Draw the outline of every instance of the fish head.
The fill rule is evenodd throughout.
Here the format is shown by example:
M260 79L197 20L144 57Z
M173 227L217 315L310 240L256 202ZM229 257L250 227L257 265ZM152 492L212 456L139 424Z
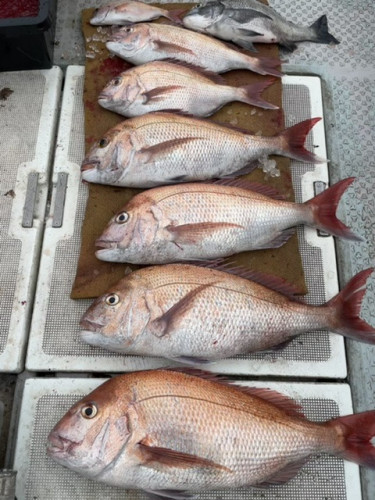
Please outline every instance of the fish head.
M123 27L113 31L111 36L106 44L107 49L115 54L119 54L123 57L129 57L146 47L146 46L152 42L151 37L150 28L147 23L141 23Z
M132 273L120 281L116 286L111 288L107 293L96 299L82 317L80 323L81 330L80 334L82 340L89 344L118 352L128 352L129 347L136 342L138 335L142 333L149 320L150 316L145 300L146 286L143 279L139 275L139 273Z
M142 90L137 77L134 71L122 73L111 80L102 91L99 95L98 100L99 104L104 108L111 109L119 105L125 110L128 106L134 102L141 92Z
M95 245L100 248L96 252L96 257L100 260L115 262L119 262L140 263L140 258L147 259L147 250L152 247L156 239L159 224L154 215L154 203L151 197L148 196L148 190L137 195L124 207L112 217L101 236L97 239ZM145 259L143 263L148 263Z
M203 31L208 28L214 23L215 23L222 14L225 8L225 7L221 2L217 1L213 1L205 4L199 4L186 14L183 19L183 23L185 27L199 31Z
M117 458L119 454L123 452L131 436L129 421L129 410L132 396L130 391L124 390L120 393L115 381L111 379L75 404L71 408L55 426L49 434L47 442L47 454L54 460L62 465L88 476L96 476Z
M95 183L112 185L116 185L131 160L133 153L133 147L131 139L131 129L123 127L115 127L104 134L92 147L84 159L81 165L81 170L82 180Z
M108 5L95 9L92 17L90 21L91 26L92 25L101 25L114 24L113 15L113 8L109 5Z

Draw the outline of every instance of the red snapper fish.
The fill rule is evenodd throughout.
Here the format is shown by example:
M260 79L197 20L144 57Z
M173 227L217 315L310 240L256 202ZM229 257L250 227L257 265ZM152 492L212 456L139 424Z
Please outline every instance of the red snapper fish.
M246 69L263 75L270 74L278 77L283 76L277 68L281 65L280 59L264 57L255 57L231 48L226 44L214 39L209 36L194 32L180 27L168 25L145 23L142 23L121 28L113 33L106 45L109 51L135 65L139 65L157 60L173 59L198 66L216 73L221 73L237 69Z
M321 118L314 118L306 120L286 129L273 137L255 135L210 121L171 113L155 112L121 122L106 133L89 151L82 163L81 169L83 181L119 186L146 188L161 185L225 177L234 177L250 172L259 165L259 160L274 154L309 162L316 163L325 161L304 148L306 137L311 129Z
M154 499L166 500L189 498L188 493L224 489L281 484L294 477L312 454L326 453L375 469L375 449L373 443L375 432L375 410L336 418L325 422L317 423L307 420L296 403L278 392L261 388L237 387L210 375L195 376L174 371L157 370L120 375L109 380L74 405L56 425L48 437L47 454L58 463L94 480L118 487L142 489Z
M95 243L100 249L95 252L98 259L113 262L126 262L136 264L162 264L181 261L208 260L225 257L244 251L279 247L284 244L294 231L295 226L302 224L321 229L334 235L354 240L360 239L335 217L336 209L341 197L354 178L349 178L339 182L312 199L304 203L297 203L280 200L273 189L259 184L247 183L240 181L226 181L233 185L223 185L223 181L214 183L181 184L156 188L145 191L133 197L110 221L103 233Z
M187 9L178 9L170 11L138 1L126 1L124 2L110 4L96 9L90 21L90 24L95 25L123 25L153 20L163 16L179 24L182 22L180 16Z
M95 300L83 316L80 323L82 340L90 344L126 354L165 357L179 362L192 363L215 360L283 345L299 334L317 329L328 330L368 343L375 343L375 329L359 318L366 282L373 269L363 271L353 278L339 294L322 306L314 306L295 301L281 292L289 290L283 280L238 268L223 267L230 272L239 273L239 276L223 272L218 265L214 269L180 264L169 264L162 266L148 267L135 271L110 288L105 294Z
M237 101L267 109L278 109L278 107L262 99L260 93L275 81L270 79L255 83L238 87L227 85L221 76L197 68L189 67L164 61L156 61L132 68L120 74L110 81L99 95L98 101L101 106L128 117L133 117L156 111L173 111L203 117L209 116L226 104L233 101Z

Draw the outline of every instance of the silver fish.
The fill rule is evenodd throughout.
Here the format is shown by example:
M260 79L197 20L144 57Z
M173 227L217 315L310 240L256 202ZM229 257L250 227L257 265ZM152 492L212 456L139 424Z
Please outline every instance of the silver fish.
M253 84L236 87L226 85L222 77L205 71L201 69L179 65L164 61L158 61L131 68L112 79L99 95L98 101L101 106L128 117L139 116L151 112L167 110L181 112L196 116L205 117L209 116L226 104L232 101L238 101L268 109L277 109L278 107L263 100L260 96L263 90L273 83L273 79L264 80Z
M209 121L176 114L156 112L127 120L110 129L92 148L84 159L81 169L83 181L121 186L145 188L159 185L224 177L234 177L251 171L258 166L260 158L274 153L303 161L318 163L324 161L303 147L308 132L321 118L314 118L295 125L272 137L252 135Z
M263 75L270 74L278 77L282 75L276 68L281 64L279 59L263 57L254 57L229 47L225 44L208 36L179 27L159 24L141 23L119 29L114 33L106 44L109 51L133 64L138 65L157 60L173 59L191 64L217 73L221 73L236 69L247 69Z
M179 500L191 498L185 491L204 492L215 489L282 484L294 477L308 458L317 453L328 453L370 467L375 468L374 427L375 411L340 417L326 422L315 423L305 418L299 405L287 397L273 390L250 387L239 387L203 373L199 376L164 370L152 370L116 376L107 381L75 404L56 425L48 437L47 454L58 463L94 480L118 487L142 489L150 494L152 499Z
M286 20L272 8L255 0L237 1L227 1L211 1L204 5L193 8L183 19L183 23L187 28L212 35L222 39L231 41L249 50L255 50L252 43L278 43L288 50L292 51L297 47L296 43L304 41L327 44L332 43L338 45L339 41L328 32L327 16L323 15L310 26L300 26Z
M365 283L374 269L369 269L358 274L338 295L322 306L312 306L295 301L280 292L288 289L282 280L237 268L233 270L238 276L224 272L217 266L213 269L181 264L170 264L162 266L147 267L132 273L110 288L107 293L95 300L80 320L81 337L85 342L113 351L129 354L165 357L181 362L211 361L274 347L289 342L295 335L314 330L330 330L375 345L375 329L359 318ZM262 285L250 279L258 280ZM224 266L224 270L231 270Z
M90 21L90 24L95 25L123 25L131 23L135 23L153 20L163 16L177 23L181 24L181 14L187 10L185 9L172 10L170 11L138 1L126 1L107 5L96 9L93 16Z
M340 198L354 178L341 181L307 202L300 204L270 198L263 193L272 194L269 187L251 184L251 190L227 185L202 183L175 185L155 188L136 195L111 220L95 244L101 249L96 252L97 259L108 261L141 264L161 264L179 261L213 259L227 256L243 251L279 247L291 236L293 226L304 224L326 230L332 234L351 239L358 239L347 227L336 218L335 214ZM236 184L242 186L247 185L237 180Z

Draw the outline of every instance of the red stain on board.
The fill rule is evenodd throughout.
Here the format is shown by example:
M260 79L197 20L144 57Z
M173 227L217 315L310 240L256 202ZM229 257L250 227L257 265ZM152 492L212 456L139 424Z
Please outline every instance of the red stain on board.
M40 0L18 0L8 1L0 1L0 18L3 19L8 18L31 17L36 17L39 12L39 8Z
M123 60L117 57L109 57L101 62L99 68L99 72L103 74L110 76L108 77L113 77L117 76L121 72L125 71L131 67L131 65Z

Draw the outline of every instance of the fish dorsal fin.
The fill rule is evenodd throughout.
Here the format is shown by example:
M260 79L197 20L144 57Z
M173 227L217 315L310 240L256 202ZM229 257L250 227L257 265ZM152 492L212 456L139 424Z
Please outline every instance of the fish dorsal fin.
M214 83L222 85L226 85L225 79L217 73L208 70L196 65L187 62L181 61L171 58L169 59L164 59L163 62L170 63L176 66L181 66L187 69L189 69L212 81Z
M259 271L250 269L240 266L235 266L231 267L232 263L230 262L216 262L214 261L205 265L205 262L201 263L201 267L206 267L238 276L245 279L253 281L257 283L291 298L300 292L297 287L280 277L263 273Z
M285 197L273 187L254 182L251 182L245 179L217 179L219 180L211 181L210 183L227 186L236 187L255 192L276 200L285 200Z
M137 448L141 455L143 464L158 468L159 466L170 467L174 467L186 469L187 468L206 468L223 470L227 472L231 472L228 468L211 460L194 455L171 449L155 446L148 444L149 439L147 437L137 444Z
M304 459L297 462L290 463L276 473L265 481L261 483L252 486L261 487L266 487L283 484L287 482L296 476L300 470L305 464L307 461L307 459Z
M295 401L289 397L272 389L242 386L238 385L224 377L213 373L198 369L181 367L182 368L171 368L167 371L173 371L196 377L223 385L229 387L234 388L245 394L261 399L277 407L283 411L289 416L294 417L303 418L304 416L301 406Z

